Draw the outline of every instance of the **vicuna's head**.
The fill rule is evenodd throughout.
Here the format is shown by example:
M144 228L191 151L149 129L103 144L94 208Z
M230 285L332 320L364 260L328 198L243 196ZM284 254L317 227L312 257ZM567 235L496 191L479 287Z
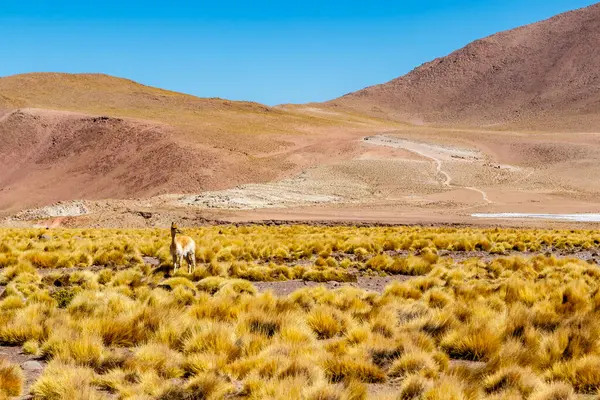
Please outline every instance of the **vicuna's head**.
M172 236L173 235L175 235L177 233L182 233L178 226L175 222L172 222L171 229Z

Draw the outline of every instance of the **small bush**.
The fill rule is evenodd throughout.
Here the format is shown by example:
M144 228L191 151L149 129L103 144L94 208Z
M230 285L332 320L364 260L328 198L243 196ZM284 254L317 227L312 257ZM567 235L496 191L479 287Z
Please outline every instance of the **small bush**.
M62 288L51 293L51 297L56 300L59 308L67 308L75 297L80 291L80 289L76 287L68 287L66 288Z

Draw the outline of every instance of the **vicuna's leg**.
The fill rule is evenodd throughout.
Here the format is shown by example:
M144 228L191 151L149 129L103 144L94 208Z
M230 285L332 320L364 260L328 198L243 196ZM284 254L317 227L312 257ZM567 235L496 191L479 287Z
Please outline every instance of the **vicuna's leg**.
M188 269L188 273L192 274L191 273L195 270L195 255L192 251L191 253L188 253L187 257Z
M173 274L175 274L177 267L177 256L174 252L172 255L173 261Z
M182 266L184 256L183 255L182 253L180 256L179 254L179 258L178 262L179 266Z

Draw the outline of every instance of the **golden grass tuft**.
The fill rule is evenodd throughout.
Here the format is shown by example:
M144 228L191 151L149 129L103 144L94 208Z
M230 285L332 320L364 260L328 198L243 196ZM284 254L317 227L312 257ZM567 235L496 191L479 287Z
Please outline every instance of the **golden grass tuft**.
M31 389L34 398L44 400L71 400L88 399L95 400L103 397L92 385L94 374L93 370L87 367L75 366L71 364L66 364L56 361L49 363L41 377L35 382Z
M25 261L21 261L15 265L6 266L4 270L0 274L0 284L7 284L19 276L19 275L27 273L32 275L36 275L37 271L35 267L30 263Z
M493 375L489 376L484 380L483 385L484 392L488 394L501 394L506 392L519 393L522 397L527 398L534 392L542 388L543 384L542 380L534 374L531 370L514 366L501 369Z
M251 315L247 318L246 323L250 332L257 334L263 335L270 338L281 331L282 323L281 318L275 315L271 315L262 313L257 313Z
M330 339L343 333L346 329L346 322L343 316L334 309L326 306L321 306L311 311L307 318L307 322L309 326L317 336L320 339Z
M26 306L25 300L23 297L15 295L8 295L4 300L0 301L0 310L5 311L14 310L18 309L23 308Z
M166 344L150 342L135 349L133 356L127 360L127 365L129 369L144 372L149 370L153 370L166 379L183 377L184 371L182 367L184 362L184 356L180 353L171 349Z
M23 353L31 355L39 355L40 351L40 347L38 342L34 340L30 340L26 342L25 342L22 347Z
M432 388L433 384L430 380L418 375L412 375L407 377L401 384L397 398L399 400L406 400L419 399L423 397L426 392Z
M548 373L548 377L554 380L561 380L570 383L577 392L586 393L595 393L600 390L600 356L590 355L575 360L564 362L560 362L554 365Z
M0 395L11 396L19 396L22 394L23 386L23 382L24 378L21 369L17 365L13 365L4 359L0 358Z
M183 343L184 354L207 352L233 357L239 351L239 347L235 345L236 339L232 329L232 326L224 323L207 322L196 326L186 334Z
M162 282L157 286L165 288L169 290L173 290L179 287L185 288L195 292L196 288L193 282L188 279L184 277L173 277L166 280Z
M425 390L422 396L424 400L462 400L475 396L470 396L469 392L465 384L455 376L450 376L446 375L439 378L431 388Z
M40 355L44 358L50 360L57 360L67 363L71 362L81 366L97 367L100 363L103 356L104 348L103 343L101 338L91 334L87 334L76 337L66 330L66 332L59 329L53 333L43 344L40 348Z
M308 392L302 397L308 400L363 400L367 399L367 389L363 383L355 381L350 381L344 385L338 384L329 384L323 383L304 392Z
M439 367L430 354L422 351L412 351L404 354L393 362L389 368L388 375L393 378L403 378L407 376L417 374L427 378L434 378L438 375Z
M224 398L227 394L233 391L232 386L222 378L215 374L210 373L208 374L204 374L193 378L186 384L184 389L187 394L185 398L204 399L208 400Z
M53 314L52 310L48 309L48 305L42 304L31 304L19 310L19 312L7 320L1 321L0 328L0 344L9 345L21 345L29 340L39 340L45 338L48 333L48 326L46 323L47 318Z
M501 344L501 340L499 334L486 325L479 326L467 325L450 332L443 337L440 344L441 348L452 358L474 361L478 361L487 360L499 351Z
M541 388L537 390L531 395L530 400L574 400L577 398L572 386L568 384L563 382L557 383L552 383Z
M341 382L347 380L355 380L366 383L382 383L386 381L386 377L385 372L375 365L365 361L361 362L349 356L345 357L330 357L324 361L323 366L325 374L329 380L334 383Z

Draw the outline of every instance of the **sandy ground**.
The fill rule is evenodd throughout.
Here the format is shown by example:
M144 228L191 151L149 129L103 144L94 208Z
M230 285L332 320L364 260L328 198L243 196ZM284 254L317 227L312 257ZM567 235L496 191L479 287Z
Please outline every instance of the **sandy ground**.
M281 221L325 221L404 224L461 224L485 226L597 226L596 222L565 222L548 219L496 218L490 219L477 217L473 214L502 213L567 214L600 212L600 183L594 177L600 173L600 134L589 133L569 134L443 130L421 127L408 128L371 135L339 132L317 151L318 141L312 136L304 139L296 138L293 146L282 152L266 154L262 157L303 158L313 165L289 177L268 182L239 185L228 189L190 194L168 194L142 199L65 202L38 209L27 210L3 220L3 226L121 226L125 227L166 226L175 219L191 224L222 222ZM327 150L341 149L337 156L326 159L321 158Z
M0 128L6 139L0 146L4 174L0 174L0 226L50 226L132 227L167 226L174 219L186 224L263 221L310 221L409 224L456 224L530 226L568 226L569 222L509 218L484 219L473 215L513 213L555 214L600 213L600 163L600 133L512 131L489 127L482 129L435 128L424 124L410 125L376 120L319 105L290 105L266 110L257 105L195 100L195 110L209 108L216 127L228 121L236 134L210 130L198 135L197 113L183 114L180 106L190 100L163 98L171 110L161 123L138 119L95 116L82 113L25 108L0 113ZM146 110L148 103L134 91L118 101ZM32 96L40 96L35 85L31 84ZM27 148L20 145L24 140L35 144ZM80 104L69 97L68 104ZM98 77L78 77L87 81Z
M315 167L290 180L273 182L265 185L242 186L235 189L235 201L222 201L230 192L203 194L197 197L199 209L216 208L228 211L240 221L246 216L260 219L307 216L308 218L351 219L401 222L405 220L431 222L467 222L476 219L470 215L477 213L523 212L530 213L569 213L598 212L600 205L596 200L600 185L593 178L599 170L593 160L600 155L599 134L528 134L507 132L437 131L423 129L393 132L348 140L360 143L360 152L349 159ZM262 196L266 205L253 201L252 196ZM213 196L222 196L220 203L210 202ZM235 211L242 203L245 212Z

